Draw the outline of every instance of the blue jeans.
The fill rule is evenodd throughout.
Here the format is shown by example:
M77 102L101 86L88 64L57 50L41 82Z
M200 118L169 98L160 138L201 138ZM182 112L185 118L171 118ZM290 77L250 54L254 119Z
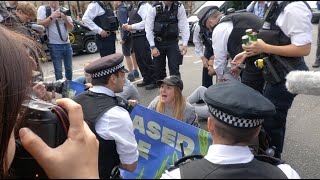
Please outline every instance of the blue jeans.
M280 158L281 158L281 154L283 150L283 146L285 137L286 125L286 120L288 112L296 95L295 94L291 94L287 89L285 85L285 81L282 82L274 85L267 83L266 84L263 95L267 98L275 105L276 109L276 114L271 118L266 118L263 124L264 127L271 139L271 141L270 145L276 147L275 153L275 157ZM308 70L308 68L303 60L303 61L293 68L296 70Z
M71 46L68 42L68 44L48 44L48 47L53 64L55 73L55 76L56 80L63 79L62 70L62 58L64 62L65 71L65 75L66 79L71 80L72 80L72 57L73 51Z

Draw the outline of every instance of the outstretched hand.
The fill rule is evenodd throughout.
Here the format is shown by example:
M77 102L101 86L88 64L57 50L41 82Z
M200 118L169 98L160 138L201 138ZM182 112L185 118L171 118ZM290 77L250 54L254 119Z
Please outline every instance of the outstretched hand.
M66 179L77 178L92 178L99 179L98 166L98 155L99 143L94 134L89 128L87 124L84 122L83 113L81 106L70 99L60 99L55 102L68 111L70 126L67 140L61 145L55 148L49 147L42 139L27 128L20 129L19 134L22 143L24 147L36 160L46 173L49 178L62 178Z
M243 63L248 56L246 52L244 51L236 55L232 61L231 60L231 64L235 65L239 65Z

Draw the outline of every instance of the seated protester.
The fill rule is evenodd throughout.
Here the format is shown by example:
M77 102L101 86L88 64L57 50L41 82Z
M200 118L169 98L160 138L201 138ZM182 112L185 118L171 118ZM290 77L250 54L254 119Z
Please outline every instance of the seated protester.
M188 102L193 105L193 104L198 102L200 101L204 101L204 93L207 89L206 87L202 86L201 86L197 88L187 99ZM199 117L207 119L209 116L208 108L206 104L200 104L198 105L194 105L196 114L200 116ZM210 59L208 62L208 74L209 76L213 76L216 75L215 71L213 67L214 62L215 61ZM231 74L231 73L229 70L230 73L225 73L223 76L226 81L231 81L238 80L235 76Z
M208 106L205 104L204 103L196 105L193 105L194 104L200 101L204 101L204 94L207 89L207 88L203 86L199 86L190 96L188 96L186 100L190 103L190 104L194 106L196 114L201 118L206 119L209 117Z
M125 79L125 82L123 87L123 91L119 93L116 93L116 95L121 97L122 98L126 100L135 100L139 101L140 99L140 95L137 89L133 84L132 82L131 82L127 79ZM85 72L84 71L84 76L81 76L79 77L75 80L73 81L84 84L88 87L86 88L91 88L92 86L91 81L92 83L92 80L91 75ZM85 68L91 63L85 63L84 65L84 69Z
M91 88L92 86L91 82L92 80L91 75L88 73L87 73L84 71L84 76L81 76L74 80L74 81L78 83L85 84L87 88ZM85 63L84 65L84 69L90 64L91 63Z
M183 87L183 83L182 80L177 76L173 75L168 77L167 77L162 80L157 81L158 85L160 88L160 95L155 98L149 105L148 108L176 119L195 126L199 128L199 126L196 113L194 108L191 104L186 101L182 94Z
M162 179L224 179L233 179L237 178L242 179L273 179L300 178L296 171L288 165L283 163L280 159L266 156L254 156L250 150L249 146L252 140L256 139L262 127L262 123L275 114L276 110L274 105L270 101L257 91L237 81L229 81L210 86L205 93L204 100L208 104L210 115L208 119L208 129L213 138L213 144L209 147L207 155L201 159L182 163L177 168L167 171L162 175Z
M116 93L116 95L121 97L122 98L126 100L135 100L139 101L140 100L140 96L139 92L136 87L130 80L126 79L125 78L125 82L123 87L123 91L119 93Z

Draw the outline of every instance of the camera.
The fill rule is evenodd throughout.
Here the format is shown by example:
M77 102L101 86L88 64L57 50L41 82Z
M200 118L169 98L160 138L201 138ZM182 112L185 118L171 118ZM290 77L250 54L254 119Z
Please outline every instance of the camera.
M27 127L40 137L48 146L54 148L62 144L67 138L67 134L69 127L69 122L68 118L67 111L60 107L40 100L33 100L35 99L24 102L22 105L26 115L22 122L21 127ZM39 165L36 161L23 147L19 139L16 139L16 151L14 159L11 167L15 178L48 178L44 171Z
M63 94L63 92L65 92L66 85L65 87L66 81L64 80L59 80L55 81L43 82L44 86L45 84L46 90L51 92L54 91L58 93Z
M60 12L67 16L71 16L71 11L68 9L64 8L62 9L61 7Z

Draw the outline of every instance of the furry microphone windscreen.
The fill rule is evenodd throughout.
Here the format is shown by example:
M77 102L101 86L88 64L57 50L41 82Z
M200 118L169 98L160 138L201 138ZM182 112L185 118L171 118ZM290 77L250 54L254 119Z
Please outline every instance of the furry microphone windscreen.
M309 71L291 71L286 77L286 86L289 92L293 93L294 94L298 94L313 95L320 96L320 70L319 72Z

